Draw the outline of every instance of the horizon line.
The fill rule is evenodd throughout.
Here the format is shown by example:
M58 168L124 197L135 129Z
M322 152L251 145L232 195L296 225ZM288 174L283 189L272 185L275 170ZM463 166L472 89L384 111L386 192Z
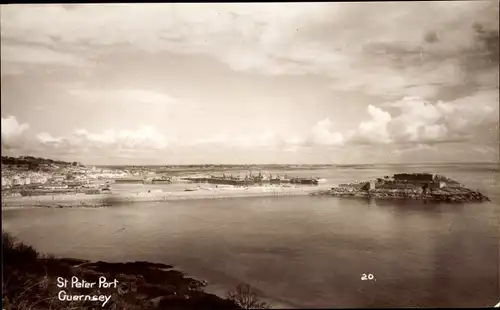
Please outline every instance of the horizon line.
M350 166L373 165L431 165L454 164L500 164L500 161L469 161L465 162L424 162L402 163L351 163L347 164L317 163L304 163L300 164L286 163L282 163L248 164L244 163L238 164L229 164L225 163L217 164L206 163L202 164L83 164L90 166Z
M431 162L412 162L392 163L388 162L370 163L328 163L259 163L261 164L253 163L217 163L177 164L173 163L151 164L131 164L133 163L117 164L112 163L106 164L92 164L75 161L84 166L182 166L180 167L187 166L350 166L383 165L431 165L454 164L500 164L500 159L494 161L453 161ZM49 158L43 158L48 160L68 162L68 163L75 162L74 160L68 160ZM11 157L15 158L28 157L35 157L37 156L30 155L8 156L2 155L2 157ZM43 157L36 157L41 158Z

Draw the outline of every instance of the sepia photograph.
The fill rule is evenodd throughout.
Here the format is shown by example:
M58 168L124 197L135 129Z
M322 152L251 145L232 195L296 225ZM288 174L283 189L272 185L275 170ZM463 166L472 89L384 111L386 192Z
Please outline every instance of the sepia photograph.
M354 2L142 3L0 4L2 284L3 310L140 310L169 309L480 308L500 307L500 154L499 103L499 2L475 1Z

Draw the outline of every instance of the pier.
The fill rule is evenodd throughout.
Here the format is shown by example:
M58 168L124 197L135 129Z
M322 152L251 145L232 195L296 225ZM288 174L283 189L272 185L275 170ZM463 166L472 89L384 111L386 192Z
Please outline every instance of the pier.
M271 185L288 184L317 185L319 184L319 178L300 178L294 177L290 178L286 177L282 178L277 177L273 178L272 176L266 178L259 174L259 176L253 177L237 178L239 177L228 177L224 175L222 177L210 176L186 177L181 179L196 183L205 183L221 185L243 186L260 185L273 184Z

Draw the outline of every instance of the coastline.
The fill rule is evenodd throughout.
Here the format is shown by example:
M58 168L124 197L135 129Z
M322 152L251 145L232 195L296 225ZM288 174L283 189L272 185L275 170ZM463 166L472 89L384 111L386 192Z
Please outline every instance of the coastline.
M185 309L241 309L241 305L234 300L205 292L207 282L192 278L170 265L140 261L120 263L96 262L71 258L59 258L39 254L33 247L18 242L8 233L2 232L2 241L4 261L4 277L8 280L4 283L3 296L3 308L7 310L22 309L95 309L96 307L106 309L125 309L129 310L174 308Z
M14 197L2 197L2 208L27 206L36 207L107 207L114 203L156 202L165 201L212 199L259 197L303 196L307 196L314 192L328 188L328 186L313 186L309 187L258 187L236 188L220 188L200 189L192 191L172 192L158 192L120 193L115 193L88 195L57 195Z
M460 203L483 202L492 202L489 198L478 191L474 191L466 188L456 188L452 190L435 190L429 193L423 193L417 190L399 189L381 189L373 190L349 189L336 187L329 190L313 192L308 195L313 196L329 196L347 198L378 199L379 200L414 200L445 203Z

